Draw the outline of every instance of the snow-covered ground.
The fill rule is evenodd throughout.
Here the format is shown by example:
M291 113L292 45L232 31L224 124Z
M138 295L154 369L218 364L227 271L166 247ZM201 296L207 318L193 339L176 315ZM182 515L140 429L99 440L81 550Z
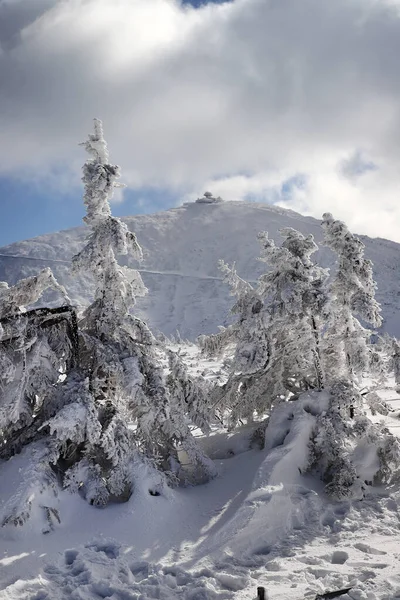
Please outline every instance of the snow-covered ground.
M265 450L249 449L252 427L245 427L234 433L216 431L203 442L219 468L220 477L203 486L171 490L160 496L149 495L149 484L145 476L129 502L100 509L89 506L79 495L62 492L56 500L62 522L47 534L41 533L42 524L34 516L21 529L8 525L0 529L0 598L10 600L89 600L103 598L118 600L172 599L203 600L236 598L244 600L254 598L257 585L265 586L271 600L313 598L325 592L348 587L353 588L343 600L388 600L400 597L400 487L394 484L390 489L368 488L363 500L335 502L328 501L320 481L302 474L313 416L305 412L296 427L276 446L280 434L277 422ZM25 485L26 458L23 453L0 466L0 513L12 489ZM223 375L220 365L202 361L195 346L181 346L181 352L193 373L202 372L210 378ZM400 398L392 388L382 394L395 411L382 419L395 432L399 432ZM42 499L32 498L39 505Z

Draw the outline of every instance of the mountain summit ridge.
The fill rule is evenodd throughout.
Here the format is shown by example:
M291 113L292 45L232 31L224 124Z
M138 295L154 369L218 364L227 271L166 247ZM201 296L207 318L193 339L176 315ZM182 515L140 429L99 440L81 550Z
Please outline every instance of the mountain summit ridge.
M333 267L334 258L330 250L321 245L323 233L318 220L284 208L259 203L245 202L198 203L193 202L161 212L125 217L124 222L136 233L143 250L143 263L131 265L140 269L149 294L137 302L138 314L147 320L152 328L169 335L179 330L182 337L193 339L199 334L216 332L218 326L228 323L232 299L218 269L218 260L222 259L229 263L235 262L239 275L250 281L256 281L264 267L257 259L259 252L257 234L261 231L268 231L270 237L280 244L279 228L292 227L305 234L312 233L320 248L315 258L323 267ZM57 279L66 287L71 298L79 305L85 304L91 296L93 286L89 277L71 275L69 261L82 247L89 232L86 227L82 226L14 243L0 248L0 279L12 284L22 277L34 274L46 266L51 266ZM377 300L382 304L385 330L400 337L400 321L396 315L400 299L400 244L385 239L360 236L366 246L366 256L373 261L375 278L378 284Z

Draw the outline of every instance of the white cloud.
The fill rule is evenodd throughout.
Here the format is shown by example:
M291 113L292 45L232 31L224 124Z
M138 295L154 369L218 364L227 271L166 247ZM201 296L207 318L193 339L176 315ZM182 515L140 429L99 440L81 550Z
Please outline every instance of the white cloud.
M400 78L397 66L400 49L399 3L392 0L237 0L196 10L181 6L177 0L0 0L0 16L10 25L5 32L0 28L0 171L26 177L45 178L60 172L75 178L83 156L75 144L86 136L93 116L102 117L113 160L123 167L123 181L132 186L157 186L197 195L208 189L229 199L256 197L269 200L281 199L282 183L300 173L307 183L302 187L293 187L284 205L317 216L328 208L361 232L400 239L400 210L397 206L400 189ZM357 168L356 156L378 167L350 177L343 164Z

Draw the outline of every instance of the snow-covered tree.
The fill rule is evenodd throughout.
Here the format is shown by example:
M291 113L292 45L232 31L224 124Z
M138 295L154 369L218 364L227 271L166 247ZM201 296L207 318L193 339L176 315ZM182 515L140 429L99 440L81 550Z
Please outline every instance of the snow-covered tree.
M32 484L25 494L23 488L10 500L1 516L2 524L21 524L31 516L35 504L32 497L56 496L57 480L72 491L79 491L92 504L102 506L114 499L127 500L134 489L149 484L149 491L160 493L167 480L160 469L169 470L179 464L178 449L184 450L196 468L209 477L217 474L214 465L202 451L189 428L190 419L206 428L206 414L194 384L181 367L174 363L167 384L158 355L160 349L146 324L131 313L136 296L146 291L138 271L118 265L117 255L128 254L136 260L141 259L141 250L136 238L119 219L112 217L109 202L119 176L119 169L110 163L100 120L96 120L94 132L84 145L91 157L84 165L83 174L87 212L85 220L91 229L91 236L84 248L73 260L73 267L92 275L96 283L95 299L78 321L74 309L69 305L54 309L25 310L49 287L59 291L69 303L65 292L48 269L9 288L6 283L0 286L0 458L6 458L25 449L34 458L28 475ZM50 527L60 518L55 503L40 506ZM177 382L172 381L175 375L181 379Z
M327 271L312 263L310 256L318 250L312 235L305 236L292 228L283 228L280 233L284 240L281 247L276 247L273 241L269 239L267 233L261 233L259 237L262 247L261 260L270 265L270 270L259 278L259 292L266 308L267 316L267 325L271 341L270 374L277 394L284 395L289 391L300 391L306 389L322 389L324 385L324 374L322 366L320 339L326 301L324 285L328 275Z
M203 352L212 356L222 356L226 351L234 353L231 361L229 378L224 385L213 390L212 401L217 406L223 417L227 412L229 426L234 427L240 419L252 420L256 406L255 401L249 403L244 400L247 390L255 391L254 384L268 363L269 356L268 337L264 322L263 305L257 289L238 275L235 264L230 266L220 259L219 267L223 275L223 280L230 288L230 293L236 300L230 312L237 317L232 324L225 328L221 327L219 333L206 336L200 336L198 340Z
M46 441L38 440L21 449L21 460L14 459L14 479L17 484L15 491L0 508L0 527L13 526L22 526L35 514L33 528L38 527L38 532L49 533L60 520L57 476L51 465L51 452Z
M126 317L130 309L135 303L135 297L146 294L146 289L138 271L119 266L115 255L128 255L137 260L142 259L142 252L136 237L121 220L112 216L109 202L113 195L115 188L122 187L118 180L120 176L119 167L110 163L101 121L94 119L94 134L90 134L87 141L83 145L92 158L86 161L83 168L83 182L85 187L84 200L87 210L84 220L91 229L91 237L84 247L73 259L73 269L92 273L96 282L95 300L84 313L86 329L101 339L117 339L126 326ZM151 337L145 325L137 320L136 326L139 331L142 327L144 339Z
M384 335L379 337L376 344L374 344L374 350L376 346L380 355L378 363L379 370L381 373L382 378L386 379L391 374L394 376L397 392L400 388L400 345L399 340L384 332Z
M210 432L210 423L212 420L212 411L209 400L211 388L203 377L191 377L186 366L176 351L168 350L168 359L170 371L166 380L172 402L177 405L180 412L186 415L191 423L206 434Z
M231 295L235 297L236 301L231 310L232 314L237 315L237 320L231 327L235 334L235 353L234 358L235 370L248 374L258 372L263 369L268 360L268 341L265 330L262 311L263 305L258 289L254 289L250 284L237 275L235 263L231 267L220 260L220 268L224 276L224 282L231 287Z
M58 291L66 303L70 304L65 288L57 282L50 268L45 268L36 275L21 280L13 286L9 287L8 282L0 282L0 319L14 316L26 312L27 307L34 305L48 288Z
M343 222L334 219L330 213L324 213L322 225L325 233L324 243L337 254L337 269L329 288L329 311L330 317L323 341L323 351L326 374L330 381L341 380L356 381L364 371L369 371L371 355L369 342L371 335L371 331L363 326L362 321L377 328L381 325L380 307L375 298L376 283L373 279L372 262L364 257L364 245L359 238L351 233Z
M398 340L396 339L393 343L393 368L395 379L396 385L399 390L400 386L400 345Z
M280 231L284 240L281 247L277 247L265 232L258 235L262 248L261 260L268 264L269 270L260 278L256 289L239 277L234 267L230 268L222 262L225 278L237 300L232 310L238 317L234 324L221 332L202 341L205 350L218 350L228 343L235 343L235 349L230 376L227 383L213 393L222 407L229 410L231 426L243 419L252 419L255 412L262 415L278 400L310 388L321 389L324 385L324 375L322 367L320 340L323 314L326 301L324 288L327 272L311 262L310 257L318 249L312 236L304 236L290 227Z
M64 301L69 301L64 288L57 283L50 269L45 269L36 276L23 279L10 288L5 282L0 285L0 456L6 457L21 450L24 445L38 434L37 426L43 413L51 403L60 374L76 361L76 318L74 312L68 305L57 309L26 309L38 301L45 289L52 288L59 292Z
M307 313L318 326L310 328L315 332L324 331L323 337L315 337L315 345L310 347L317 357L326 390L321 406L315 405L313 414L316 418L309 444L310 453L308 469L318 474L326 484L326 492L338 499L363 496L366 483L379 482L388 483L399 475L400 455L400 443L386 428L374 424L367 416L363 407L364 399L356 385L361 375L366 371L378 380L384 377L389 360L385 355L385 343L381 339L378 344L370 345L371 331L366 329L358 319L375 326L380 326L380 308L374 297L376 285L373 280L371 262L364 258L364 246L360 240L351 234L342 222L334 220L330 214L325 214L323 224L325 232L325 243L339 255L337 269L327 290L328 302L323 287L325 277L321 271L314 281L315 301L306 304L310 309ZM266 277L268 281L273 280L273 288L285 292L277 295L277 312L290 313L284 303L290 298L292 306L301 306L303 284L287 286L275 282L273 270ZM387 408L378 395L370 392L365 398L371 411L385 413ZM305 341L304 322L288 318L286 322L289 332L300 330ZM288 363L297 364L299 376L307 375L309 359L299 361L293 357ZM285 274L285 268L278 270L277 279L283 278L283 282L290 282L290 260L285 263L289 271L289 278ZM307 357L307 349L298 340L297 345L303 358ZM283 337L285 349L291 348L290 341ZM295 310L296 319L304 312ZM298 402L300 409L304 402L301 396ZM320 324L315 320L315 316L322 318Z
M10 524L21 525L29 518L34 508L33 499L40 498L40 504L35 508L42 513L45 533L59 520L59 514L52 500L56 497L57 480L54 468L60 454L56 451L57 443L46 426L47 419L55 415L59 407L59 390L62 380L71 369L76 369L78 362L78 348L77 321L74 309L69 304L55 308L30 308L49 287L56 290L65 302L70 302L64 290L56 281L50 269L45 269L35 276L24 279L11 287L4 283L0 287L0 458L7 459L22 452L31 460L19 488L3 508L0 520L2 525Z
M86 246L73 259L74 268L91 273L96 281L95 301L83 313L81 344L81 366L89 376L90 390L99 406L111 405L117 414L123 416L117 428L120 440L127 438L129 434L122 435L123 423L130 419L135 420L135 440L144 455L155 459L164 469L169 470L179 462L177 446L185 444L191 437L184 412L177 413L177 406L171 401L171 397L158 356L158 344L146 324L131 313L136 297L147 292L138 271L118 265L117 254L127 254L135 260L141 260L142 253L136 237L119 218L112 217L109 202L118 183L119 168L110 162L101 122L96 119L94 125L94 134L90 135L84 145L90 157L83 167L84 199L87 209L85 221L91 229L91 236ZM207 462L199 447L196 456L196 463ZM128 460L128 454L119 452L119 461ZM114 445L117 450L118 444L115 440Z
M240 371L251 372L259 369L261 365L267 358L267 351L266 344L262 344L261 340L257 343L254 339L264 334L257 321L263 306L256 289L237 274L235 262L231 267L220 259L219 267L223 275L223 280L230 288L230 293L236 300L230 312L237 317L235 322L226 328L221 327L219 333L206 336L199 336L199 343L206 354L218 356L222 355L228 346L234 345L235 351L235 357L234 362L238 364Z

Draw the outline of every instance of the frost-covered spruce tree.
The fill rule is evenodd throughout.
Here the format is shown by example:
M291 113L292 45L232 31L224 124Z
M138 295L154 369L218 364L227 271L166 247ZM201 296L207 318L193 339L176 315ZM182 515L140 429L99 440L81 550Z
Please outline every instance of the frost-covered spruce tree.
M119 167L110 164L107 146L104 139L101 121L94 119L94 134L90 134L87 141L83 145L91 157L83 166L83 182L85 187L84 200L88 213L84 218L85 223L91 228L91 236L85 247L73 259L73 269L78 270L87 270L94 276L96 284L95 300L84 313L86 329L95 333L97 337L108 340L121 335L120 328L126 326L125 319L130 309L135 303L135 297L147 293L139 273L135 270L119 266L115 255L130 255L133 259L141 260L142 252L135 236L121 220L112 216L109 202L116 187L123 187L118 181L120 174ZM146 326L137 320L136 325L139 330L142 326L144 342L151 340L151 336Z
M310 258L318 249L312 235L305 236L292 228L283 228L280 233L284 240L281 247L276 247L273 241L269 239L267 233L261 233L259 237L262 248L261 260L270 265L270 270L259 278L259 292L266 308L268 330L271 341L271 350L269 374L275 395L285 395L289 392L297 392L309 389L322 389L325 385L321 354L321 331L323 323L326 300L324 285L328 274L326 270L313 263Z
M76 367L78 358L76 316L63 287L58 284L49 268L35 276L23 279L10 288L6 283L0 283L0 458L7 459L18 453L24 455L20 486L5 503L0 512L0 525L22 525L31 515L35 508L43 522L46 532L60 519L55 505L57 494L57 483L55 465L59 457L57 450L58 442L52 438L46 424L49 417L54 416L59 408L58 395L62 377ZM67 304L56 308L31 308L48 288L56 290Z
M170 350L168 352L169 372L166 381L172 401L178 405L179 412L187 415L190 422L196 427L198 427L205 435L211 431L210 424L212 420L212 411L209 400L211 388L203 377L191 377L186 366L180 357L178 353Z
M65 289L57 283L50 269L44 269L38 275L23 279L10 288L6 282L0 282L0 456L7 457L21 450L26 443L37 435L37 426L44 406L51 403L56 385L62 372L70 361L75 349L71 347L71 337L66 333L74 316L70 308L26 310L35 304L46 290L50 288L59 292L64 301L69 302Z
M223 416L228 415L228 423L230 427L234 427L238 421L243 419L252 420L256 403L243 401L246 391L253 389L254 378L258 378L268 363L269 358L268 335L264 322L263 305L257 289L240 277L237 273L235 264L230 266L221 260L218 265L223 274L223 280L230 288L230 294L235 297L235 302L230 312L237 317L234 323L225 328L221 328L217 334L199 337L199 342L204 353L213 356L221 356L227 351L233 352L228 381L221 387L215 387L212 394L212 402Z
M53 274L50 268L45 268L36 275L21 280L13 286L9 287L8 282L0 282L0 319L10 317L24 313L29 306L33 306L47 289L52 289L58 292L64 299L66 303L70 303L65 288L58 283Z
M374 345L374 350L377 346L380 357L378 365L380 370L382 379L387 379L388 375L393 375L395 380L396 388L398 391L400 388L400 345L399 340L386 333L384 335L379 337L377 341Z
M83 170L83 180L85 187L84 199L87 209L85 220L92 232L89 241L80 253L73 258L74 269L83 269L93 275L96 283L95 301L83 313L81 344L81 364L89 375L90 391L103 409L112 415L107 430L118 431L119 439L132 436L126 432L122 435L124 421L130 418L136 420L135 440L142 453L149 458L155 459L167 470L178 463L177 445L184 444L191 435L185 414L176 415L176 405L172 417L170 395L157 354L157 344L146 324L131 313L137 295L142 295L147 291L137 270L119 266L116 255L127 254L139 261L142 255L136 237L121 220L112 216L109 202L118 183L119 168L110 162L101 122L95 119L94 134L90 135L84 146L91 157L85 164ZM117 440L112 445L108 434L107 449L114 448L114 459L120 462L127 459L127 453L120 454ZM202 453L198 447L195 461L203 468ZM101 441L102 446L107 432L103 431ZM119 427L114 426L115 419L119 419ZM125 471L120 468L121 477Z
M376 283L373 278L372 262L364 257L365 246L357 236L353 235L342 221L334 219L330 213L324 213L322 225L325 233L324 243L334 251L337 256L337 269L329 289L329 310L330 318L323 342L323 351L326 374L329 380L333 381L341 379L356 382L363 372L368 371L371 365L371 349L369 345L371 331L363 326L360 320L374 327L379 327L381 323L380 307L375 298Z
M169 394L169 405L168 418L163 426L163 430L168 433L178 443L180 448L187 456L192 466L191 472L181 473L177 463L177 474L192 483L199 483L209 480L217 475L217 470L213 462L201 449L192 433L192 429L197 428L207 435L210 431L211 409L207 395L208 387L205 381L200 378L194 378L190 377L185 366L180 358L176 353L169 351L168 355L170 371L167 377L166 382Z
M310 257L318 249L312 236L304 236L290 227L280 231L284 240L281 247L277 247L265 232L259 235L262 248L261 260L267 263L271 270L260 277L256 290L239 278L234 269L224 267L233 291L238 299L233 311L240 316L231 328L232 335L225 338L235 341L235 353L230 377L225 385L216 390L215 394L224 407L230 409L230 422L233 426L241 419L251 419L254 413L263 414L278 400L310 388L321 389L324 385L320 343L321 321L326 300L323 287L328 273L312 263ZM212 345L213 339L202 344L206 348Z
M169 418L165 426L171 425L171 435L179 441L182 449L187 455L192 465L200 467L199 474L195 469L191 477L193 482L207 480L217 475L217 470L212 460L201 451L191 430L193 428L198 428L205 434L211 433L210 423L213 419L213 412L210 403L210 394L211 388L203 378L190 376L185 365L177 353L170 350L168 351L169 371L166 381L170 399Z
M220 268L224 276L224 282L231 287L231 295L235 297L236 301L231 310L232 314L237 315L237 321L231 326L234 333L236 343L235 348L234 360L235 370L245 374L252 374L263 369L268 360L268 340L263 322L262 303L258 290L237 275L235 263L231 267L220 260Z
M259 370L268 359L268 346L264 328L260 322L260 315L263 305L256 289L237 274L235 262L231 267L221 259L218 266L223 274L223 280L230 288L230 294L235 297L235 302L230 312L236 316L236 321L227 327L221 327L219 333L206 336L200 336L198 341L204 353L214 356L221 356L230 347L234 347L234 368L241 373L251 373Z
M363 469L360 458L364 454L371 456L375 450L376 471L369 479L383 483L388 483L399 475L400 455L400 445L397 439L386 429L374 424L366 415L363 408L363 399L358 389L362 374L372 375L379 380L393 367L385 353L391 342L381 339L378 344L370 344L371 331L363 326L361 321L376 327L381 324L380 307L375 298L376 285L373 279L372 263L364 257L364 244L350 232L344 223L335 219L327 212L323 217L323 227L325 231L325 242L337 255L337 269L329 288L329 318L322 342L322 355L329 391L329 403L325 410L317 419L310 445L311 453L310 468L319 473L327 486L327 491L336 498L357 496L364 485ZM364 398L372 412L386 413L389 409L376 394L370 393Z
M395 380L396 385L398 392L400 389L400 344L398 340L397 339L393 339L393 355L392 353L393 361L393 369Z

